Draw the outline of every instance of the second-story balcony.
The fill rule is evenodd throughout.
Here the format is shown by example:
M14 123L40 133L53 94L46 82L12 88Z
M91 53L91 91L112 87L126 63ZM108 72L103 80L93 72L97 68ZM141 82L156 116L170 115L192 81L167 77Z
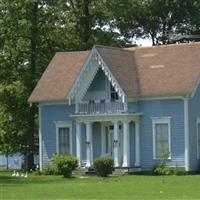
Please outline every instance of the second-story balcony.
M97 101L91 100L93 101L77 103L76 105L76 109L75 113L78 114L95 114L112 113L120 113L127 112L127 108L126 104L120 101L107 101L103 100Z

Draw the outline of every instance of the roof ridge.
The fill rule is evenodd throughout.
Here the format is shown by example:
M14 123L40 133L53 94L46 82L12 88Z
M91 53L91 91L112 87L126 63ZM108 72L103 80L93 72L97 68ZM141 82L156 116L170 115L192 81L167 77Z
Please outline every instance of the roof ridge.
M122 51L126 50L122 47L115 47L111 46L99 45L94 45L94 47L104 48L109 49L113 49Z
M94 45L94 47L97 47L98 49L98 47L106 49L111 49L120 51L132 54L133 53L133 49L136 48L134 49L138 48L136 47L129 47L132 48L132 50L128 50L127 48L120 47L122 48L118 47L107 46L101 45Z
M123 51L129 52L134 51L140 49L157 48L165 48L177 46L183 46L192 45L196 45L200 44L200 42L189 42L191 43L186 43L170 44L161 45L151 46L144 46L128 47L122 48L124 47L117 47L102 45L96 44L95 43L93 47L97 47L102 48L118 50ZM76 53L89 52L92 50L85 50L75 51L71 50L73 51L64 51L56 52L56 54L69 53Z
M188 42L190 43L185 43L171 44L160 45L152 46L143 46L139 47L141 46L133 47L131 47L123 48L128 51L132 51L140 49L146 49L150 48L148 49L153 48L165 48L170 47L174 46L172 47L177 46L177 47L179 46L196 45L200 44L200 42Z
M83 50L81 51L66 51L56 52L56 54L60 54L73 53L77 53L90 52L92 50Z

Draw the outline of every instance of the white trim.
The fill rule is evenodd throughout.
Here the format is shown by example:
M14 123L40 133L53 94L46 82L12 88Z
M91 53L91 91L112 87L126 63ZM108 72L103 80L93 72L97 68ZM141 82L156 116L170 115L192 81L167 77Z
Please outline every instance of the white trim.
M185 170L188 171L190 170L190 156L189 141L189 115L188 117L189 113L188 115L189 111L189 104L188 106L189 102L188 104L189 99L187 98L185 98L184 101L184 140L185 148L184 152L185 156Z
M56 153L59 154L59 143L58 145L59 139L59 135L58 137L59 132L59 128L69 128L69 132L70 144L70 153L72 156L72 122L70 121L67 122L63 121L57 121L56 123L55 121L56 127Z
M38 107L38 111L39 117L38 115L39 121L39 161L40 171L42 171L43 167L43 157L42 152L43 154L42 147L43 149L42 144L42 126L41 128L42 124L42 106L40 103Z
M197 116L196 123L196 127L197 141L197 159L199 160L200 159L199 150L199 142L198 142L200 138L199 137L199 133L198 135L199 129L198 125L200 125L200 118L198 117Z
M158 100L166 100L181 99L183 100L185 98L183 97L188 95L179 96L181 95L178 96L162 96L146 97L127 97L127 101L130 102L146 101L155 100L155 101ZM52 101L50 102L39 102L39 104L44 105L67 105L70 103L66 101L67 102L63 101ZM195 92L193 92L191 96L192 97L194 96ZM108 95L109 97L109 94Z
M156 145L155 138L156 132L155 128L156 124L167 124L168 126L168 132L169 152L170 154L168 159L171 159L171 153L172 155L171 148L171 117L152 117L151 120L152 118L152 122L153 138L153 159L156 160L160 160L160 158L156 158Z
M93 48L92 50L87 57L86 61L85 61L81 70L72 87L68 94L67 93L66 99L71 99L71 96L73 91L80 80L81 76L81 75L85 70L90 61L91 58L93 54Z
M42 102L38 104L42 106L55 105L68 105L68 102L61 102L57 101L59 102L54 101L50 102Z
M83 115L70 115L70 117L74 117L77 121L82 122L94 122L99 121L104 122L118 120L118 121L122 121L122 119L124 120L133 121L137 120L143 113L121 113L115 114L109 113L107 114L99 114Z
M182 100L185 98L183 97L188 95L183 95L184 96L177 95L179 96L159 96L145 97L131 97L133 98L129 97L127 98L128 102L132 102L143 101L160 100L167 100L182 99Z

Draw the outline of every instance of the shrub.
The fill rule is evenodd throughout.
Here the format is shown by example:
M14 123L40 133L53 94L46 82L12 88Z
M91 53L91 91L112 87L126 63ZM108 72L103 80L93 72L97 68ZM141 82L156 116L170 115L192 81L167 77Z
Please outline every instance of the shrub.
M173 174L173 170L169 167L165 166L167 165L162 164L155 166L153 169L153 173L156 175L172 175Z
M74 171L78 165L78 161L75 157L71 156L58 155L54 155L56 156L53 156L52 163L56 168L58 172L59 175L63 175L65 177L63 178L67 178L71 177L73 169Z
M174 175L187 175L187 173L183 167L176 167L174 170Z
M98 176L105 177L106 177L110 174L111 174L114 169L114 160L110 157L103 157L96 159L94 162L94 167L96 172Z
M52 163L50 164L45 168L43 169L42 174L47 175L58 175L59 174L57 169L56 166L55 167Z

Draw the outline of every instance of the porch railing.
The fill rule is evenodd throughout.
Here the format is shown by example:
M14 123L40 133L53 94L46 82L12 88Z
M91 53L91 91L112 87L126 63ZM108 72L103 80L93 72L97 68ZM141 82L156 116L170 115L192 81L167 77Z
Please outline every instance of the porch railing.
M104 101L90 101L88 102L83 102L76 104L76 114L84 114L101 113L118 113L125 112L127 111L125 103L124 103L120 101L108 101L110 102Z

